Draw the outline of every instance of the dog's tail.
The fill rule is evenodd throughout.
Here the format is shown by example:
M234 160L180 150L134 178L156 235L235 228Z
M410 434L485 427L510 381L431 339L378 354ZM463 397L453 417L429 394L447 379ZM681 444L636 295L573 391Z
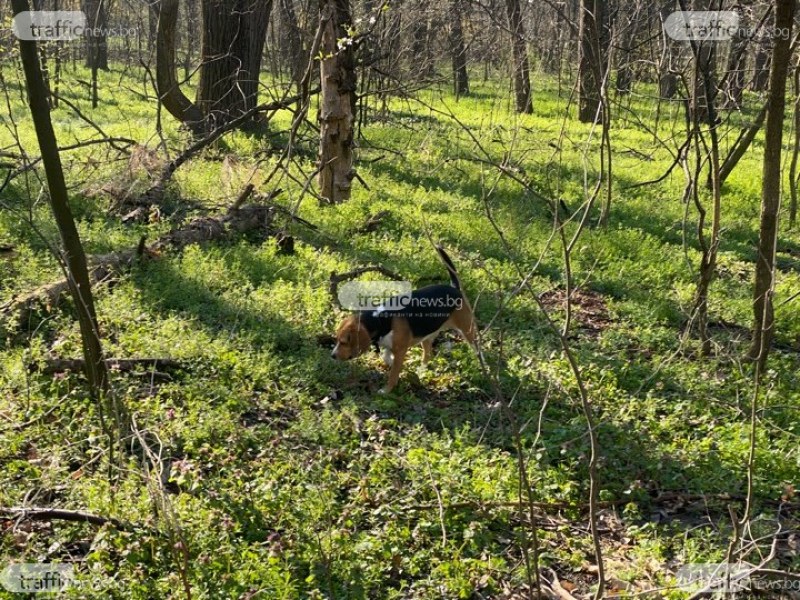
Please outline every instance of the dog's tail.
M441 245L437 245L436 249L440 257L447 269L450 277L451 285L458 290L462 289L459 280L456 269L452 261Z

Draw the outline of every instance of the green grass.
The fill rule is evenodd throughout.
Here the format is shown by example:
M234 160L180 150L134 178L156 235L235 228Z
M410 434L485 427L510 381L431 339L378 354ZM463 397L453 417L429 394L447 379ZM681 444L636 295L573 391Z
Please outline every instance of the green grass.
M172 457L171 504L186 540L193 597L340 598L493 598L525 584L519 515L501 503L517 499L518 476L512 432L467 344L440 347L427 370L414 350L395 394L377 396L384 374L377 356L336 364L316 338L331 333L343 314L333 309L327 291L329 273L377 261L417 283L447 278L426 236L430 235L449 248L482 324L490 320L518 279L508 253L486 217L485 200L524 269L544 257L531 283L541 293L563 285L563 264L559 244L548 245L552 220L544 203L479 161L471 138L451 120L420 103L393 101L385 118L364 123L357 169L371 189L356 184L351 202L330 209L307 196L299 213L320 230L287 223L298 242L295 256L279 255L273 238L194 246L139 266L113 286L97 288L98 310L108 356L170 356L186 366L169 381L116 374L113 388ZM744 493L751 372L735 360L747 345L740 329L713 328L718 353L702 361L676 350L692 297L699 255L695 238L696 212L689 210L684 244L681 169L657 186L630 188L633 183L659 178L672 158L631 115L654 127L654 104L645 85L642 96L621 100L631 111L617 110L612 132L615 180L610 224L585 230L573 256L573 278L603 302L609 322L595 336L578 329L572 339L599 422L601 499L620 501L602 514L609 574L641 589L668 583L677 564L722 560L731 532L727 503L714 495ZM102 590L72 590L72 597L183 598L174 545L162 534L136 460L111 482L100 424L80 376L42 377L27 368L50 355L80 357L79 331L70 310L57 310L37 318L21 336L5 323L0 351L0 506L54 505L96 512L145 526L133 533L60 522L1 526L1 562L82 557L80 576ZM537 501L577 504L586 502L588 443L574 379L533 299L522 293L509 302L483 336L519 424ZM179 171L159 221L123 226L99 188L110 182L143 191L149 180L97 146L65 154L65 167L81 235L91 255L134 247L143 233L151 240L185 218L220 211L234 199L259 156L258 183L276 159L261 151L284 142L290 115L279 114L264 135L237 132ZM551 79L537 79L534 116L512 114L504 84L473 82L474 95L457 101L444 90L422 92L424 103L456 114L496 159L513 143L515 159L542 193L563 199L574 211L583 201L584 153L592 182L598 165L599 134L576 122ZM800 473L797 414L800 404L800 319L796 301L777 309L778 349L770 363L756 455L756 524L771 525L776 503ZM754 246L757 237L762 149L759 139L725 186L719 277L712 286L711 321L750 326ZM0 210L0 242L16 247L14 257L0 259L0 303L58 276L58 265L46 249L58 236L34 176L15 181L2 200L15 210ZM100 106L92 111L84 89L62 90L108 133L156 147L154 105L140 99L141 77L114 70L101 74ZM552 510L540 537L542 563L588 592L592 552L584 510ZM800 291L799 234L781 232L776 304ZM38 153L16 71L6 64L13 116L26 152ZM52 113L62 146L95 134L63 106ZM658 125L661 137L679 136L683 117L679 108L665 105ZM651 502L659 490L709 495L707 502ZM164 134L173 157L188 138L163 114ZM391 214L375 234L353 234L368 214L386 210ZM310 172L315 151L312 132L298 147L304 169ZM285 205L298 199L299 185L283 179ZM797 571L798 555L786 550L778 567ZM784 527L797 527L796 507L785 515ZM222 157L239 156L237 166L226 172ZM8 129L2 128L0 146L12 144ZM87 79L81 70L66 79Z

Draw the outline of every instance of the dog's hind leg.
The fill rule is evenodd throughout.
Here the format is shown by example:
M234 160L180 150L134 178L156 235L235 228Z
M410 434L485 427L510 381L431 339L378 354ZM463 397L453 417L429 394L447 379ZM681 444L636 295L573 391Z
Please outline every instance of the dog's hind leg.
M477 329L473 314L470 308L463 306L453 312L449 320L453 327L466 339L475 347L477 344Z
M397 384L408 351L411 345L412 337L411 331L407 322L405 319L394 319L392 324L391 341L393 360L388 377L387 385L381 391L385 393L392 391Z
M407 348L398 348L394 353L394 359L388 376L387 385L380 391L383 393L391 392L397 385L407 352Z

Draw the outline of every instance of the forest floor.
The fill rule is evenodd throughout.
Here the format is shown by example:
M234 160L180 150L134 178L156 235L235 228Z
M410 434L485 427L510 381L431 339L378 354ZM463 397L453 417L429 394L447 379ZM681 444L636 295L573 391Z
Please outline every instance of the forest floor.
M587 516L589 443L574 377L534 298L526 290L508 297L519 281L515 264L528 271L540 260L530 283L558 324L564 319L564 262L546 198L563 198L568 213L578 211L599 169L599 132L575 120L567 89L542 76L536 80L535 115L515 116L503 86L475 81L471 96L455 100L447 90L422 91L418 100L391 100L385 112L369 111L358 139L358 181L347 204L323 207L307 193L297 213L315 229L278 212L272 226L294 236L294 254L281 254L271 230L161 253L95 290L107 356L170 358L180 365L166 372L114 372L113 390L131 408L137 427L159 443L170 472L161 481L144 471L139 457L109 456L106 439L80 374L39 372L49 359L81 357L78 327L68 303L34 312L20 324L5 318L0 329L0 507L60 507L116 518L132 528L59 521L0 520L0 562L74 561L79 582L65 595L83 598L184 598L189 587L193 598L524 598L528 584L523 549L531 545L529 515L514 508L520 494L517 450L510 421L470 346L450 337L425 369L414 349L395 393L378 395L386 371L375 352L345 364L331 360L331 335L344 314L331 304L329 274L378 263L419 285L448 279L427 236L449 249L482 327L483 348L515 417L537 509L535 523L543 575L579 597L592 591L597 571ZM679 166L659 184L631 187L663 176L683 138L682 105L656 102L645 94L615 99L613 129L613 196L608 226L598 228L596 207L572 255L575 310L569 336L598 422L600 526L609 594L621 596L658 588L653 597L684 598L689 592L675 588L677 571L685 564L724 562L732 531L732 515L742 515L746 492L753 368L742 359L747 347L759 212L762 150L761 137L723 187L722 242L709 308L714 352L699 358L697 342L680 340L691 308L699 261L696 208L681 202L685 182ZM291 179L264 181L286 143L290 113L280 112L265 131L232 133L178 171L163 203L123 222L165 161L155 132L156 104L145 96L141 77L116 69L100 75L100 107L92 109L85 89L62 86L62 93L108 134L137 141L129 157L100 144L62 153L74 211L88 255L135 249L142 235L150 241L193 218L223 214L249 181L263 194L282 188L274 203L293 207L317 154L313 129L304 131L296 143ZM800 503L793 493L800 480L800 298L800 232L783 228L778 246L777 341L759 401L751 534L765 557L775 539L773 569L800 572ZM0 305L61 275L49 248L58 237L38 178L17 177L2 195L0 234ZM12 152L15 127L28 155L39 155L16 70L5 68L11 116L0 116L0 147ZM64 104L52 113L61 146L97 137L97 132ZM187 137L167 114L160 115L170 158L186 146ZM752 96L751 107L723 128L724 152L759 102ZM530 180L530 192L495 168L505 158L511 171ZM387 212L377 228L362 228L369 215ZM82 70L64 74L68 81L89 79Z

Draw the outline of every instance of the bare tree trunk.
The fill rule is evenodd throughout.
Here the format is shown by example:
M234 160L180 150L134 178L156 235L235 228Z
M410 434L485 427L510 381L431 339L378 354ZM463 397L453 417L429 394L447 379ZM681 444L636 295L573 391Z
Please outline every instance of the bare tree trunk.
M469 93L469 82L467 68L467 59L462 24L462 0L452 0L450 6L451 17L450 38L450 48L454 81L454 94L458 97Z
M298 87L298 91L306 67L301 32L298 25L296 13L294 7L293 0L279 0L279 9L280 21L285 41L284 59L289 64L292 80Z
M245 112L258 105L258 90L261 68L261 63L270 15L272 11L272 0L240 0L241 13L240 17L241 33L236 37L238 55L241 59L241 66L238 76L238 82L242 97Z
M696 118L698 122L706 122L710 113L715 111L711 105L716 102L717 89L716 66L716 50L717 42L707 40L698 42L692 42L700 76L693 79L693 110L697 111ZM719 0L695 0L691 7L697 10L714 10ZM682 10L686 11L689 7L684 0L679 0L679 4Z
M191 71L194 48L197 46L197 32L199 25L198 21L197 6L198 0L185 0L184 4L185 10L186 32L186 50L183 63L184 79L188 79L190 75Z
M603 25L604 6L605 0L581 0L579 27L579 108L578 117L581 122L591 123L601 118L601 113L602 58L600 54L602 46L600 35L600 29Z
M430 17L428 13L429 5L427 0L421 0L414 9L417 16L412 25L411 69L417 76L422 78L429 77L432 73L433 64L431 59L429 34L431 29L429 25Z
M662 29L663 46L659 66L658 64L659 82L659 96L663 99L670 99L674 97L677 92L678 86L678 78L674 71L672 62L674 57L675 49L673 40L667 35L664 32L663 24L665 20L674 9L675 4L673 0L669 0L662 5L659 14Z
M745 75L747 54L746 51L749 40L744 28L749 24L745 20L745 11L739 11L741 21L732 42L728 58L726 81L724 93L724 106L727 108L738 109L742 106L743 92L745 85Z
M147 45L148 51L150 54L157 41L157 35L159 12L158 6L162 0L146 0L149 7L148 18L148 41Z
M626 95L630 93L633 79L633 72L631 62L631 49L632 39L626 36L625 40L621 46L618 61L617 73L615 85L617 93L621 95Z
M161 102L166 110L179 121L183 123L196 135L202 134L205 128L203 115L199 108L187 97L181 91L176 76L175 53L175 33L178 14L179 0L160 0L151 6L151 11L157 11L156 79L157 91Z
M516 107L517 112L529 114L533 112L531 93L530 74L529 62L520 2L519 0L506 0L506 6L509 24L512 34L513 63Z
M616 21L618 29L617 38L621 38L619 45L619 53L617 57L617 73L615 87L617 92L622 95L630 94L634 76L634 50L636 46L636 41L642 29L647 26L650 20L649 10L639 4L632 6L623 26L620 22L620 18Z
M119 405L113 405L109 392L108 374L106 368L85 254L70 208L68 194L55 135L52 124L35 42L19 40L20 52L28 90L28 100L36 132L47 182L50 203L63 245L63 255L69 287L78 317L85 363L85 370L92 397L100 409L101 418L115 418L117 426L127 427L127 416ZM29 10L27 0L11 0L14 14Z
M770 45L769 40L765 35L758 40L756 48L754 63L754 69L755 71L752 84L753 91L761 92L766 90L769 82L770 64ZM765 26L768 30L773 21L770 18Z
M800 59L794 66L793 77L794 108L793 112L794 142L789 172L790 203L789 212L789 228L793 229L796 223L798 203L798 160L800 153Z
M268 20L272 4L271 0L202 0L203 37L202 44L202 65L196 103L206 118L215 126L245 113L257 104L258 85L263 47L266 39Z
M86 25L89 30L86 35L86 66L93 69L108 70L108 56L106 30L107 28L107 21L105 9L105 0L84 0L83 9L86 15Z
M750 358L758 361L763 373L774 335L774 315L772 301L773 278L775 263L781 188L781 155L785 106L786 81L791 53L791 34L795 9L795 0L775 0L775 32L786 32L775 36L770 71L767 120L765 127L765 142L760 227L754 289L754 322Z
M699 42L691 41L695 67L691 110L692 120L692 133L697 155L696 177L693 183L692 195L699 214L697 229L699 245L702 253L699 272L699 276L688 333L696 325L701 343L701 353L706 356L711 350L711 342L707 327L708 319L708 299L710 287L715 277L720 237L721 201L720 159L719 140L717 129L716 94L717 89L714 80L713 64L710 59L713 55L708 52L709 41ZM701 150L702 145L701 117L707 122L710 144L707 157L709 161L709 180L712 192L712 206L710 240L706 238L706 223L707 212L700 199L699 190L699 176L704 160ZM686 10L685 0L679 0L681 9Z
M339 40L347 38L347 31L351 25L349 0L320 0L320 18L323 22L322 37L320 47L323 57L320 69L321 89L321 99L319 111L320 133L320 146L318 163L320 196L332 204L349 200L354 175L353 164L353 138L357 83L353 45L346 42L339 48Z

